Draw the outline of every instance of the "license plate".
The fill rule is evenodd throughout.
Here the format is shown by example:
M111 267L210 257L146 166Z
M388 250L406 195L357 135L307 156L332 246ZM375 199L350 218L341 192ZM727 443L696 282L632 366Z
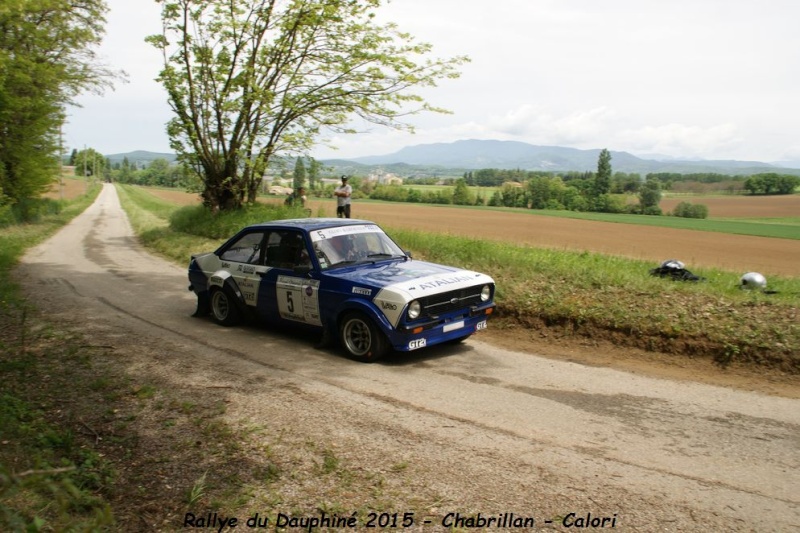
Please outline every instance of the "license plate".
M457 321L459 322L454 322L443 326L443 332L448 332L463 328L464 326L464 321Z

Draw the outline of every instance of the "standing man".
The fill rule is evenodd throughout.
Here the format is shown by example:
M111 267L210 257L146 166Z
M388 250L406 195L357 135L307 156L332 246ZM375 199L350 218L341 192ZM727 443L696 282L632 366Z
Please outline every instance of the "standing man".
M305 207L307 199L306 192L304 187L300 187L288 196L285 201L285 206L298 206Z
M334 195L337 200L337 218L350 218L351 210L351 202L352 188L348 183L348 177L344 175L341 178L341 185L334 190Z

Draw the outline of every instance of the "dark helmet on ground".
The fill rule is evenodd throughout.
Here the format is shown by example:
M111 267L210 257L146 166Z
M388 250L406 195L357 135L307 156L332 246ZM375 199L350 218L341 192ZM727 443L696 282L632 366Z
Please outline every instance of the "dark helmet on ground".
M660 268L664 270L681 270L685 268L685 264L678 260L674 259L670 259L662 262Z

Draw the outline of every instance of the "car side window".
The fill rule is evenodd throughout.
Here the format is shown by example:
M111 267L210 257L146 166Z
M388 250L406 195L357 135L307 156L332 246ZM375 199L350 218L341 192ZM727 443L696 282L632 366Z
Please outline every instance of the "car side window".
M253 264L259 264L261 256L264 234L263 232L252 232L243 236L226 249L220 257L221 260L235 262Z
M273 267L292 269L299 267L311 268L311 263L303 236L300 232L294 231L272 231L267 238L265 265Z

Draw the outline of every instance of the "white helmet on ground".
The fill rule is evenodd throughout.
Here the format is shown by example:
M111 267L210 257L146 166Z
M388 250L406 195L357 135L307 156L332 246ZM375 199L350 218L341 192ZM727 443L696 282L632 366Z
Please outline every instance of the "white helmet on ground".
M748 289L762 289L766 288L767 284L766 278L761 274L757 272L748 272L742 276L740 280L741 288Z

